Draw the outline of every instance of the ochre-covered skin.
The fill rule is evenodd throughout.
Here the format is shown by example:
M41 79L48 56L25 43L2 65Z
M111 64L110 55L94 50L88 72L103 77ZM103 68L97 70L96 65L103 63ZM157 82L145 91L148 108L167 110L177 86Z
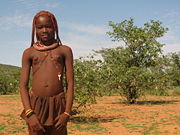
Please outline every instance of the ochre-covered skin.
M55 48L43 50L39 51L32 46L24 51L22 59L22 67L20 79L20 89L22 101L24 107L24 111L32 108L29 94L28 85L31 67L33 76L32 81L32 90L33 94L39 97L52 97L64 92L63 75L65 75L67 80L66 99L65 112L70 114L72 106L73 100L74 83L73 72L73 56L71 48L65 45L60 45ZM53 44L58 41L55 37L55 30L53 22L50 16L46 14L45 10L44 13L38 16L34 22L36 34L38 41L45 46L49 47ZM30 129L29 131L30 135L43 134L43 132L47 132L46 128L50 131L50 127L46 127L43 125L45 123L40 123L38 118L34 113L30 118L26 119ZM67 133L57 132L61 130L66 132L66 129L62 130L62 127L66 126L69 116L63 113L56 117L52 126L53 130L53 135L55 135L54 131L58 134L66 135ZM49 132L48 135L52 135Z
M68 63L71 61L72 54L70 48L66 46L62 45L50 51L38 51L33 48L33 47L26 50L25 51L23 57L23 64L25 64L27 69L24 70L28 70L29 67L26 65L32 65L32 72L33 76L32 83L32 90L34 93L35 94L41 96L53 96L58 94L59 93L65 91L63 90L62 77L65 65L65 62L68 58L69 59L71 60L68 62L66 62L66 64L70 65L72 63ZM61 74L61 78L59 81L58 74ZM24 80L25 82L26 78L22 78L22 82ZM68 69L69 68L65 69L68 70Z

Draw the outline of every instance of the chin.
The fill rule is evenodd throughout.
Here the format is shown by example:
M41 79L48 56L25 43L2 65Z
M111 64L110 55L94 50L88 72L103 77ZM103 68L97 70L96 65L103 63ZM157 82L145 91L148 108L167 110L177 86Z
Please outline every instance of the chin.
M42 42L47 42L51 40L47 38L46 38L41 39Z

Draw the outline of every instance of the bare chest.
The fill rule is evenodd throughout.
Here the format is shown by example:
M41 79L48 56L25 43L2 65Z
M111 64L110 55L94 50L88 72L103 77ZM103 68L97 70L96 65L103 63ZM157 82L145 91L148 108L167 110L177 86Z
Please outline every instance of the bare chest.
M45 69L58 70L62 70L64 65L64 58L61 52L53 51L35 51L32 55L32 66L33 74L41 69L41 70L45 71Z
M37 51L39 52L34 52L32 56L32 66L36 66L43 63L44 62L53 62L55 64L62 64L64 63L64 59L62 54L57 52L49 51L42 51L44 52Z

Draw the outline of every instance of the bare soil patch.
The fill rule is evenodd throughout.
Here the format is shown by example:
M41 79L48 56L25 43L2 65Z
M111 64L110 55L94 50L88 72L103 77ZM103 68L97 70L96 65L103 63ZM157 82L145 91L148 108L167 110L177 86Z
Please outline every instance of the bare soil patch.
M72 116L68 124L68 129L69 135L179 135L180 133L180 96L147 96L139 100L137 104L133 105L129 105L122 102L122 98L119 96L105 96L98 99L97 104L91 105L85 113L82 113ZM22 110L22 106L19 95L0 95L0 135L27 135L27 128L25 123L19 116Z

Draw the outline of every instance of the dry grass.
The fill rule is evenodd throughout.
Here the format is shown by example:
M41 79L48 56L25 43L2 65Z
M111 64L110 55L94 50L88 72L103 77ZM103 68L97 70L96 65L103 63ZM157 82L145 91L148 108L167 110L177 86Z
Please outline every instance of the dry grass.
M121 96L106 96L98 99L97 104L91 105L88 110L84 113L78 114L72 117L68 125L68 129L69 135L179 135L180 133L180 96L148 96L138 101L138 103L134 105L128 105L121 102ZM19 116L20 112L22 111L22 107L19 95L2 95L0 98L0 135L27 135L27 128L25 123Z

